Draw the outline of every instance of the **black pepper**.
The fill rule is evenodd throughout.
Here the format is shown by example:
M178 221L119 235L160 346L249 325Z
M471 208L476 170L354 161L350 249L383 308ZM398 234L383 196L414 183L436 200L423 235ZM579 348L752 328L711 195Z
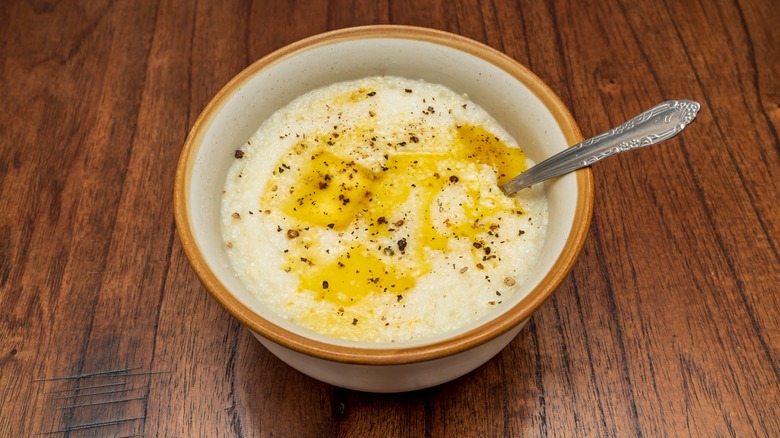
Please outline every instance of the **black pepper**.
M403 252L404 252L407 245L407 242L405 238L401 238L397 243L398 246L400 251Z
M241 150L236 150L234 155L236 159L240 159L244 157L244 152Z

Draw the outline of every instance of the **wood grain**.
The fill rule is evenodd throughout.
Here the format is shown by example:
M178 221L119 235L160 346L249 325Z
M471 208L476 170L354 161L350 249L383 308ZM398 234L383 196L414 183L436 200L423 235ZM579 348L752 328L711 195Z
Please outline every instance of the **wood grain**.
M63 2L8 0L0 10L0 226L0 436L548 436L780 436L780 87L776 74L780 57L780 10L773 1L630 2L402 1L142 1ZM674 141L603 162L594 168L597 197L588 241L572 273L514 341L488 364L453 382L408 394L376 395L335 388L297 373L270 354L208 295L190 269L177 239L172 214L172 181L180 148L193 122L215 92L251 62L293 41L332 29L380 22L425 26L461 34L501 50L538 73L568 105L585 135L595 135L666 99L691 98L704 106L696 122Z

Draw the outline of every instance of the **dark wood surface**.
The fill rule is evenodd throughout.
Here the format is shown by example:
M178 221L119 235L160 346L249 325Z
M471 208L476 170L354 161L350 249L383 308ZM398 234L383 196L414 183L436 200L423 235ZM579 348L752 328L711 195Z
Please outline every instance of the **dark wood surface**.
M507 0L411 2L399 1L91 1L7 0L0 6L0 303L0 437L43 436L348 436L780 436L780 156L777 131L780 120L780 8L773 0L516 2ZM305 377L276 359L210 297L187 264L174 229L171 188L179 151L198 113L229 79L253 61L286 44L331 29L377 23L421 25L462 34L503 51L541 76L569 107L586 136L597 134L666 99L690 98L704 105L696 122L671 142L605 161L595 167L595 212L587 243L571 275L503 352L473 373L439 387L407 394L381 395L346 391Z

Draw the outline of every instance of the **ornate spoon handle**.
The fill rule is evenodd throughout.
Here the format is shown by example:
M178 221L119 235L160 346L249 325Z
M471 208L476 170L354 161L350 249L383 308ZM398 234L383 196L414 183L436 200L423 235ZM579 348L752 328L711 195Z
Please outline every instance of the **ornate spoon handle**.
M609 131L581 142L541 162L504 184L501 189L508 195L547 179L565 174L593 164L605 158L626 151L659 143L676 135L694 120L701 106L696 102L688 100L675 100L662 103L644 112L625 123Z

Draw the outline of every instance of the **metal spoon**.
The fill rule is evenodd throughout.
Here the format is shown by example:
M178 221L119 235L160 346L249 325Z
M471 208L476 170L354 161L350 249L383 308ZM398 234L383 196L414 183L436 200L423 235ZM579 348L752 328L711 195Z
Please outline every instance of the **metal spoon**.
M609 131L581 142L541 162L515 177L501 187L505 194L511 195L518 191L550 178L562 175L593 164L607 157L630 150L655 144L671 138L680 132L693 121L701 107L699 103L688 100L674 100L662 103L644 112L625 123Z

